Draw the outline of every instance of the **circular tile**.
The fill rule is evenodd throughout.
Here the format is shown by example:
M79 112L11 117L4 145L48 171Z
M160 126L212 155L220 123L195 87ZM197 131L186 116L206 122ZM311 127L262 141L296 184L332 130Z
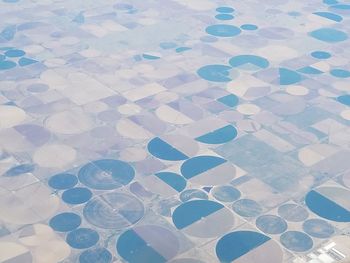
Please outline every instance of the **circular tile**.
M105 193L101 195L95 197L88 202L85 206L83 212L85 219L91 224L100 228L107 229L115 229L120 230L130 226L136 223L143 217L144 213L144 208L143 203L138 200L137 198L130 195L114 192L109 193Z

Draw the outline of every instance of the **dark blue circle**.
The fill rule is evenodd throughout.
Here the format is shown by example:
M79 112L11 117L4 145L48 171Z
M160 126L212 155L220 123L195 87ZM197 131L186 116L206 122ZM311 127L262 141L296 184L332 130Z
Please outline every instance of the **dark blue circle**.
M283 218L288 221L293 222L299 222L303 221L307 219L309 215L308 211L303 207L299 205L295 204L284 204L278 208L278 214Z
M67 212L56 215L52 218L49 223L50 227L56 231L61 232L68 232L73 230L79 227L81 223L81 217L74 213Z
M97 248L92 248L85 251L79 256L79 263L108 263L112 262L112 255L106 248L100 247L95 247Z
M256 25L252 24L245 24L241 25L240 29L241 27L241 29L250 31L257 30L258 28Z
M118 188L131 182L134 177L135 173L134 169L127 163L122 161L111 159L103 159L101 160L97 160L93 162L89 163L85 165L79 170L78 177L81 183L93 189L104 190L110 190Z
M320 219L309 219L303 223L303 230L308 234L313 237L320 238L328 238L332 236L335 232L334 228L331 224L324 220Z
M286 231L288 226L285 220L278 216L272 215L265 215L258 217L256 221L256 226L263 232L269 234L280 234Z
M232 9L234 8L228 7L223 6L221 7L216 8L216 11L220 13L232 13L236 10Z
M69 204L81 204L87 202L92 196L92 192L87 188L79 187L75 187L77 188L72 188L67 190L63 192L62 197L63 201Z
M329 52L321 51L315 51L311 53L311 56L318 59L327 59L331 57L331 54Z
M74 187L78 182L78 180L76 176L72 174L66 173L60 173L62 174L57 174L51 177L48 182L49 186L55 189L60 189L58 190L64 189L68 189Z
M66 242L72 247L78 249L85 249L94 246L99 240L99 234L94 230L87 228L79 228L69 233L66 238Z
M280 241L283 246L288 249L295 252L304 252L310 250L313 246L313 240L306 234L302 232L296 231L288 231L286 232L280 236Z
M234 16L230 14L217 14L215 17L216 19L221 20L230 20L234 19Z
M234 203L232 207L235 212L241 216L246 217L255 217L261 214L262 212L262 208L256 201L249 199L240 199Z
M222 202L232 202L238 199L241 195L240 191L233 187L234 186L224 185L226 186L222 186L214 187L212 191L211 192L215 199Z
M8 57L20 57L26 54L25 53L23 50L13 49L12 49L7 51L6 50L5 55Z

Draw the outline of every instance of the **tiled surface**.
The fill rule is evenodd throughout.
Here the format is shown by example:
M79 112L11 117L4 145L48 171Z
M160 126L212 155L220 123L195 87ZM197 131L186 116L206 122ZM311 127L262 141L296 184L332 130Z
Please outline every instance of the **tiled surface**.
M65 0L0 0L0 7L0 263L55 262L107 263L114 262L149 263L252 262L267 263L294 262L311 259L310 253L331 240L340 240L345 248L350 219L350 66L349 61L350 5L348 1L326 0L296 1L288 0L244 1L198 0L71 1Z

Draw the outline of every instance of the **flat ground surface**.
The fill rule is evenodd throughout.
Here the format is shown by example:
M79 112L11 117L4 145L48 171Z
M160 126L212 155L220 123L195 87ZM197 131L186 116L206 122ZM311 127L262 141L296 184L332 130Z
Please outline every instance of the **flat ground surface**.
M0 0L0 263L54 262L106 263L113 262L150 263L212 263L216 262L263 263L293 262L298 256L310 261L308 255L331 240L341 240L345 252L349 241L345 236L350 225L350 56L348 36L350 32L350 3L346 0L263 0L228 1L220 0L73 0Z

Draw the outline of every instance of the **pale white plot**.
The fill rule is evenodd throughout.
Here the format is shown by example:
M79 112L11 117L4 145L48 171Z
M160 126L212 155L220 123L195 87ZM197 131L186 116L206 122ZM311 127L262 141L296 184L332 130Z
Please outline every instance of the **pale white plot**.
M248 115L254 115L260 112L261 108L254 104L241 104L237 106L237 111L243 114Z
M292 95L299 96L303 96L308 94L309 92L310 91L306 88L302 86L295 85L291 86L293 85L286 87L286 92Z
M141 99L144 98L154 95L158 93L166 90L165 87L162 86L156 83L151 83L141 87L124 92L124 97L132 101L136 101Z
M68 134L78 134L90 130L93 126L93 120L82 111L77 109L71 109L71 110L60 112L53 115L48 118L45 122L45 126L51 131L55 133Z
M51 189L50 189L41 183L36 183L23 188L22 188L17 191L8 191L1 195L0 202L0 219L8 223L20 225L31 224L47 219L53 215L57 210L61 201L57 195L53 195Z
M22 109L15 106L5 105L0 105L0 129L10 128L24 121L26 117L26 113Z
M33 160L39 165L43 167L64 167L69 164L73 162L75 159L77 154L75 149L67 145L59 144L53 144L49 145L45 145L36 150L36 151L33 156Z
M116 130L123 136L134 139L147 139L153 137L153 134L146 130L142 127L140 126L128 119L121 119L116 125Z
M68 75L68 82L66 86L59 92L68 98L73 102L78 105L82 105L90 102L99 100L109 96L115 95L115 93L110 89L93 78L86 74L82 73L73 73Z
M158 117L160 119L166 122L174 124L187 124L192 122L194 121L182 113L178 111L167 105L163 105L156 109L156 114Z

